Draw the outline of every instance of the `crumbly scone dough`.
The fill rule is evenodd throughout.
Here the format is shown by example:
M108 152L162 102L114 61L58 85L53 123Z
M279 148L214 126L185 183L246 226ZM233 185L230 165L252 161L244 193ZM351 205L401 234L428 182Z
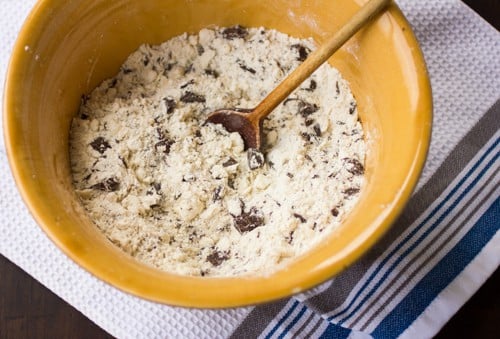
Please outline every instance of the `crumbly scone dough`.
M273 30L237 27L204 29L196 35L183 34L157 46L143 45L126 60L117 76L104 82L89 95L83 97L79 115L73 121L70 136L70 156L75 189L90 217L112 242L137 259L162 270L184 275L212 276L264 275L275 271L314 246L332 231L357 202L364 179L365 144L355 102L346 82L337 71L325 64L264 121L265 136L262 156L253 150L245 151L242 139L237 133L228 133L220 125L204 124L207 114L216 109L227 107L251 108L258 104L288 73L299 65L315 47L311 40L299 40Z

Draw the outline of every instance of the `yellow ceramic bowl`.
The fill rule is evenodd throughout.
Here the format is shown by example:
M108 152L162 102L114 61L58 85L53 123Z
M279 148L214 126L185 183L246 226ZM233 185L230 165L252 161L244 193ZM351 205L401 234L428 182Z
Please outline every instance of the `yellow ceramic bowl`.
M369 149L366 166L367 183L357 206L338 229L317 247L284 269L266 277L232 278L204 278L176 276L145 266L123 253L106 240L87 217L72 189L68 156L68 134L72 117L77 113L81 95L90 91L103 80L114 75L125 58L143 43L157 44L183 32L195 32L209 25L227 26L236 24L273 28L297 37L313 37L318 44L329 34L337 30L365 1L350 0L298 1L276 0L113 0L78 1L44 0L38 2L26 22L15 46L8 72L4 100L4 132L10 164L20 191L34 218L56 245L73 260L102 280L122 290L147 299L168 304L196 307L226 307L259 303L287 296L307 289L335 275L359 257L388 229L402 209L416 183L424 163L430 140L432 106L429 81L421 51L408 23L395 5L374 23L362 31L331 59L331 63L338 68L349 82L357 101L367 137Z

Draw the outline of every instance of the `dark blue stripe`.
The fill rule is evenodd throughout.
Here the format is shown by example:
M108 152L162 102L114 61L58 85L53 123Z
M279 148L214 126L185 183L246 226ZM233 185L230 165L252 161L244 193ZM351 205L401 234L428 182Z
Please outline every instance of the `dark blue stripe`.
M320 339L347 339L351 332L351 330L350 330L338 325L330 323L323 333L321 334Z
M412 252L433 230L442 223L442 222L456 206L470 191L478 182L495 162L499 158L498 152L481 171L478 175L462 192L459 196L445 211L441 216L437 218L425 232L406 250L398 258L389 268L378 281L372 289L352 311L338 323L340 325L355 314L363 305L367 299L371 297L399 263L406 258L408 254ZM418 228L422 228L420 224Z
M307 307L303 306L301 310L291 322L284 330L279 336L278 338L281 339L287 334L289 330L293 327L306 311Z
M269 339L276 331L282 324L290 315L295 309L299 304L299 302L298 301L294 301L293 305L290 308L286 313L279 321L269 333L266 337L266 339Z
M383 259L372 274L370 275L361 288L356 294L349 304L341 311L329 317L328 321L347 312L361 295L364 290L391 258L396 253L427 223L448 200L464 183L470 176L480 165L489 154L499 143L500 139L497 139L480 158L476 163L462 178L459 182L428 216L403 239L388 255L387 257ZM344 322L346 318L341 321ZM497 153L496 157L498 157Z
M449 285L477 255L491 239L500 228L500 224L498 219L500 215L500 199L498 198L482 216L475 225L462 239L411 291L385 318L379 325L372 334L376 338L395 338L411 325L420 314L425 310L441 291Z

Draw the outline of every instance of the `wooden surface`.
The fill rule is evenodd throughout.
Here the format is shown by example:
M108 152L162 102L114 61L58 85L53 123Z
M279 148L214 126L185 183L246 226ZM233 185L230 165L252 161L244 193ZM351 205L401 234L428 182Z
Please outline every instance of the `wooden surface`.
M110 336L94 324L79 312L62 300L5 258L0 255L0 338L110 338ZM494 274L438 334L437 338L500 338L500 270L497 270ZM465 2L499 30L500 28L500 0L465 0Z

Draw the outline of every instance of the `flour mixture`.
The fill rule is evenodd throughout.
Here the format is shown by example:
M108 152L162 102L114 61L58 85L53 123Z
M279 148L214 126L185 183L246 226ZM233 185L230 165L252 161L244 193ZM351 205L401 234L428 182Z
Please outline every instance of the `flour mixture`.
M236 26L228 28L204 29L196 35L183 34L157 46L143 45L128 58L114 78L105 81L89 95L83 97L79 115L73 120L70 138L70 157L76 191L90 217L109 240L137 259L159 269L183 275L214 276L263 275L274 272L311 248L330 234L357 202L364 180L365 145L355 101L346 81L329 65L323 65L264 121L264 145L261 151L246 150L238 133L229 133L219 125L205 124L207 114L219 108L232 107L251 108L257 105L285 76L299 65L315 47L312 41L293 38L276 31Z

